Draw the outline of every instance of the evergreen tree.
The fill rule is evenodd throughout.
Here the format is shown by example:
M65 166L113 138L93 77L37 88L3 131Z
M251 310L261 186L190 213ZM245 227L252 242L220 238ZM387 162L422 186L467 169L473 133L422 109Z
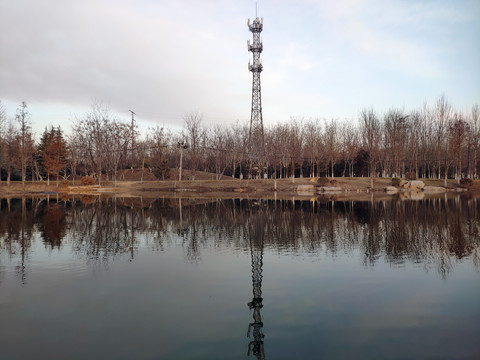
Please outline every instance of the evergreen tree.
M34 157L34 161L37 174L41 179L45 178L46 174L46 170L44 164L44 159L45 151L49 142L50 142L51 130L49 131L46 126L45 129L41 136L40 140L36 148L36 151Z
M50 175L56 175L56 184L58 188L59 183L59 179L60 171L64 169L66 165L67 146L62 133L60 126L56 128L53 127L48 134L45 145L45 149L43 153L42 162L47 174L47 180L49 185Z

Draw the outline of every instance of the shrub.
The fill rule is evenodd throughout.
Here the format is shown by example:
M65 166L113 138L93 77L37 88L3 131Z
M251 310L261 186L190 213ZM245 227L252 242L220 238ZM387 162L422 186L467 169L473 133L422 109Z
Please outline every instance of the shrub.
M320 186L324 186L335 185L337 184L337 180L333 179L333 180L329 178L325 177L320 177L322 178L318 178L317 183Z
M170 168L169 166L168 159L163 159L157 166L153 166L153 174L159 179L169 179L170 175Z
M94 185L95 183L95 179L93 177L89 176L84 176L83 178L82 176L81 183L85 186Z
M394 177L396 178L392 178L392 186L400 186L400 181L401 179Z
M417 176L416 172L412 171L411 172L407 172L406 175L406 180L410 180L409 181L413 180L417 180Z
M470 186L473 184L473 180L469 178L463 178L461 179L460 180L460 184L463 186L469 187Z
M329 184L329 179L324 177L320 177L322 178L318 178L317 183L317 184L321 186L325 186L325 185Z
M71 182L68 180L62 180L61 183L61 187L67 187L71 185Z

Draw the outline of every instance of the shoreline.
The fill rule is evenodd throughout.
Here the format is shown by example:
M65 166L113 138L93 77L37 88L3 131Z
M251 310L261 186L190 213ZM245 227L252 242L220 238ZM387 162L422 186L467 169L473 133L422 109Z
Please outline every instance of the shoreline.
M82 186L78 185L57 186L53 184L49 185L45 182L26 183L24 190L20 181L12 182L9 187L5 182L0 183L0 198L11 197L54 195L65 196L83 195L156 198L163 197L186 198L254 198L283 199L288 198L305 199L320 198L345 199L389 199L395 198L417 200L427 197L436 197L451 194L465 193L480 195L480 180L475 180L472 185L468 187L457 184L455 180L448 180L447 187L443 186L445 180L418 179L425 185L425 189L407 189L400 187L393 187L391 178L375 178L374 187L370 189L370 178L336 178L332 181L325 178L316 179L304 178L275 179L243 180L229 178L222 180L143 181L117 181L116 187L114 181L106 181L99 185Z

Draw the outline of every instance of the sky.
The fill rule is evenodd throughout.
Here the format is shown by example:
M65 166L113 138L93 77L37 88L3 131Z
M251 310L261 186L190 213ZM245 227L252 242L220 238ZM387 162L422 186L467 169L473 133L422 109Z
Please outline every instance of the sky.
M292 118L330 118L354 121L363 108L372 107L380 114L391 108L417 109L425 102L432 104L443 93L457 110L468 112L474 103L480 103L480 0L432 1L394 0L257 0L81 0L0 0L0 99L10 117L14 117L18 105L24 100L28 105L34 130L38 133L47 125L60 126L68 132L73 119L83 117L95 102L104 104L120 119L129 121L133 109L141 130L158 125L180 129L187 113L201 113L204 126L250 123L252 75L246 66L253 55L247 51L247 40L252 38L246 20L255 18L256 4L258 17L264 18L261 85L264 126L288 121Z

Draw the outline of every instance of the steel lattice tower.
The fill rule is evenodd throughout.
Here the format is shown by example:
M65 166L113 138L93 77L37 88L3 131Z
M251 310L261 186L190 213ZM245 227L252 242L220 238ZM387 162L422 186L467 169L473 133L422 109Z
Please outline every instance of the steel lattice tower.
M252 92L251 115L249 135L248 149L251 160L258 163L265 157L265 150L264 133L262 112L261 93L261 88L260 75L263 69L260 57L263 49L263 44L261 41L260 34L263 29L263 17L261 20L257 17L252 21L252 24L248 18L248 26L253 35L253 43L251 44L249 40L247 41L248 51L251 51L253 55L253 63L249 63L248 68L252 73L253 77L252 84Z

